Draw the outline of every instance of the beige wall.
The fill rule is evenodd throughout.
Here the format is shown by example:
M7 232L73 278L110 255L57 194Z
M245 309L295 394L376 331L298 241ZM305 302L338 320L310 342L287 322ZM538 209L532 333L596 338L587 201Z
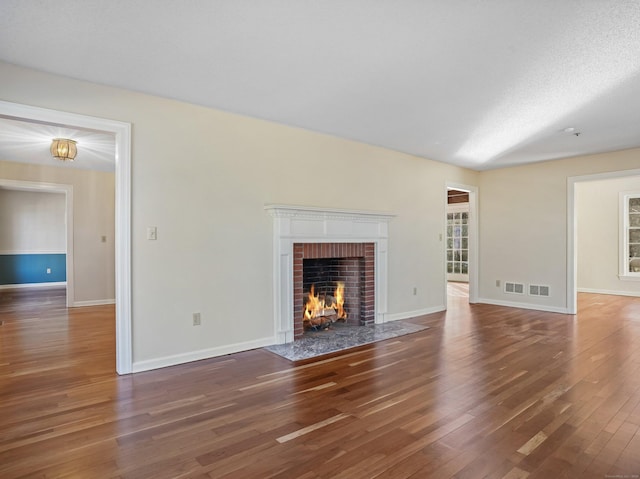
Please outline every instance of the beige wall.
M200 356L264 344L274 338L272 287L272 218L263 210L266 203L288 204L384 211L398 215L390 224L388 313L396 315L444 307L444 271L443 244L438 237L443 233L446 181L475 185L479 173L371 146L197 106L45 74L0 63L0 90L4 100L128 122L133 124L132 179L132 248L133 342L134 370ZM146 241L146 226L158 227L158 241ZM192 312L202 313L202 326L192 327Z
M577 241L577 252L578 264L577 287L581 291L631 295L640 295L640 281L625 281L619 279L620 224L619 197L620 192L636 191L640 193L640 176L629 177L576 183Z
M41 73L0 63L0 89L3 100L123 121L133 124L132 179L132 300L134 370L262 345L273 339L272 298L272 221L263 208L266 203L290 204L384 211L398 215L390 224L389 257L389 314L399 315L442 308L444 293L444 247L438 236L444 233L445 182L479 185L480 255L479 297L484 301L566 311L567 257L567 177L640 167L640 149L576 158L479 173L375 147L193 105ZM494 285L496 280L550 285L550 298L507 295ZM158 227L158 241L146 241L146 226ZM202 327L191 326L192 312L202 313ZM321 188L312 187L319 180Z
M115 174L53 166L49 167L5 161L0 161L0 175L2 179L70 185L73 187L74 253L74 302L109 301L115 299L115 232L114 228L115 222L114 212L115 198ZM106 243L101 241L101 236L106 236Z
M640 168L640 148L597 155L592 155L483 172L480 177L480 267L479 294L482 301L500 304L513 303L550 310L567 311L567 187L569 177ZM515 295L504 293L502 287L496 287L496 280L507 281L548 285L552 294L547 298Z
M53 253L66 253L65 202L65 195L63 194L5 189L0 188L0 254Z

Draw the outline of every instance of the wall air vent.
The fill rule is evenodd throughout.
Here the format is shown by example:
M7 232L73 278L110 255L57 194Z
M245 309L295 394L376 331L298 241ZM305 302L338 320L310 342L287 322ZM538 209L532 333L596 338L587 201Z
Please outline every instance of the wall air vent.
M537 285L529 284L529 295L532 296L541 296L548 297L550 294L550 290L549 286L543 285Z
M505 282L505 293L516 294L524 294L524 284L520 283L510 282Z

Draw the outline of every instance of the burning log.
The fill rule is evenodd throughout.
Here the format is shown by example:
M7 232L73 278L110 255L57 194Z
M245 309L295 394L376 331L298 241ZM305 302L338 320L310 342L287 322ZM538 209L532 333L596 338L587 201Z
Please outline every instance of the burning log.
M312 330L316 331L321 330L328 329L334 321L335 322L338 318L336 313L323 316L319 316L308 319L304 319L303 325L305 331Z

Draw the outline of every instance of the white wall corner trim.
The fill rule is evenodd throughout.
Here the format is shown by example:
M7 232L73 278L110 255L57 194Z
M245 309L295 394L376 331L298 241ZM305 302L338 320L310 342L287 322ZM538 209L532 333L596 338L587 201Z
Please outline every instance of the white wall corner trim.
M479 303L486 304L531 310L535 310L555 313L566 314L575 314L567 308L543 305L539 304L525 303L506 301L482 298L479 298Z
M375 306L374 317L377 324L384 322L387 310L388 288L387 284L388 268L388 224L395 215L385 212L380 212L286 205L265 205L265 209L273 218L273 272L275 344L291 343L294 339L293 282L293 243L371 242L375 244Z
M210 358L246 351L272 345L273 343L273 337L268 337L247 342L238 343L212 348L205 349L162 357L149 360L134 362L132 368L133 373L157 369Z

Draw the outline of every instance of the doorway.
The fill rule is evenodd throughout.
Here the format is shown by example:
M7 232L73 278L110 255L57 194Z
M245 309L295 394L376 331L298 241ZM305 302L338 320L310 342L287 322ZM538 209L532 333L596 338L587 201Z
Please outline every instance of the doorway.
M577 314L577 291L592 293L637 296L638 292L636 286L639 277L633 277L638 273L624 274L629 265L630 252L625 250L625 237L628 232L623 232L623 199L626 193L633 193L637 195L640 190L640 169L572 177L568 178L568 228L567 257L568 261L567 276L567 314Z
M478 241L477 187L447 182L445 194L445 208L444 249L443 253L445 266L445 305L452 298L461 299L469 303L477 303L478 279Z
M468 283L468 253L469 249L468 244L469 235L468 228L469 209L468 196L468 192L463 192L459 190L448 190L446 245L446 260L447 280L450 282Z
M127 123L65 112L0 101L0 117L34 123L57 125L112 134L115 138L115 261L116 333L116 370L118 374L127 374L132 372L131 302L131 228L130 224L131 212L130 200L131 196L130 186L131 138L131 125Z

